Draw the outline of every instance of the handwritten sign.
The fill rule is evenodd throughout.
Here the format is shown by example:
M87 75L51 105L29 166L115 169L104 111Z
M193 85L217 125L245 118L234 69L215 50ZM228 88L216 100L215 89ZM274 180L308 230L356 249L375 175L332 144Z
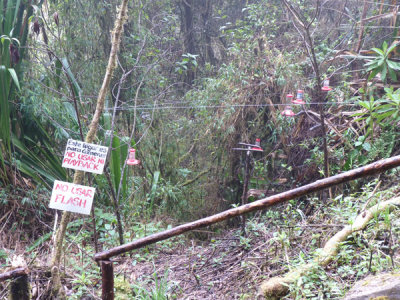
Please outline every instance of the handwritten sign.
M69 139L67 143L62 165L62 167L94 173L98 174L102 174L105 162L107 156L108 148L104 146L97 145Z
M67 211L89 215L90 213L94 195L96 188L84 186L66 182L55 180L53 188L49 207L55 209Z

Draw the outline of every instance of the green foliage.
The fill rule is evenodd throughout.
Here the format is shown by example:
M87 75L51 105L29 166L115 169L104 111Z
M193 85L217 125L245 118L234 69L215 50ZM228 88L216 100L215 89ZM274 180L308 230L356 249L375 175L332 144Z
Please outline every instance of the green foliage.
M388 74L392 81L397 81L397 77L396 72L400 70L400 63L389 59L390 53L394 51L398 45L398 43L393 43L389 48L386 40L382 45L382 49L376 48L370 49L375 52L377 56L373 58L373 60L365 64L366 70L370 73L368 78L369 80L375 77L379 73L381 73L381 80L386 83Z
M338 283L329 279L329 275L325 270L316 265L312 271L305 275L300 277L296 284L292 285L290 291L290 295L291 299L335 299L339 298L343 296L343 292L340 287Z
M65 171L61 168L59 160L53 151L54 145L46 129L39 123L37 119L19 106L19 101L17 91L21 89L19 80L21 79L20 65L23 58L23 50L26 46L26 36L29 29L27 21L33 13L33 8L27 6L20 0L6 1L1 10L6 13L0 23L0 38L1 42L0 55L0 84L1 88L0 99L0 149L0 178L3 182L7 182L11 166L16 166L19 171L35 180L36 182L49 183L55 179L61 179L65 178ZM10 46L14 49L12 52Z
M18 76L15 69L19 63L15 56L18 52L20 47L25 47L24 43L21 44L19 40L22 38L14 29L20 28L23 19L17 14L21 4L21 0L10 0L1 5L0 9L2 17L0 21L0 101L0 180L4 182L8 182L6 164L11 164L11 154L12 134L11 119L15 114L15 108L11 103L15 90L12 85L13 82L16 87L20 88ZM11 57L11 46L13 50L13 57Z
M146 300L158 300L177 299L177 294L176 296L175 291L178 287L172 282L168 282L168 270L166 270L163 276L160 279L156 272L154 272L152 278L149 278L147 284L150 284L154 287L150 288L150 289L143 285L134 284L132 285L134 297L129 299Z
M178 62L176 62L175 72L182 74L189 70L190 69L194 72L198 65L197 60L198 55L187 53L182 55L182 60Z

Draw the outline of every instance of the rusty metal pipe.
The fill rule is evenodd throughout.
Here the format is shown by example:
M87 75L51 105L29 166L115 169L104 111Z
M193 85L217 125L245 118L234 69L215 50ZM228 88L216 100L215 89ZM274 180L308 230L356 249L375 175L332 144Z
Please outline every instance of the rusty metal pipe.
M111 261L107 260L102 260L100 263L101 267L102 277L102 300L114 300L114 281L113 266Z
M264 209L273 205L315 192L330 187L356 179L380 173L386 170L400 166L400 155L391 158L380 160L362 167L345 172L337 175L322 179L312 183L275 195L235 208L230 209L212 216L178 226L174 228L150 235L146 237L138 239L129 243L95 254L95 261L104 260L135 249L182 234L189 231L214 224L222 221L254 211Z

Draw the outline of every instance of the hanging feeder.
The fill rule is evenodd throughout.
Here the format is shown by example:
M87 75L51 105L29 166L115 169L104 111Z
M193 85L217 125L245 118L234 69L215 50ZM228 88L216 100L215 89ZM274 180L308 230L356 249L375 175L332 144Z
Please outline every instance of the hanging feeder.
M136 165L140 164L140 160L138 160L135 158L135 154L136 150L132 148L130 149L129 149L127 162L125 162L129 165Z
M294 99L293 98L292 103L297 104L302 104L300 105L307 104L304 101L304 91L302 90L298 90L297 93L296 99Z
M260 139L258 138L257 137L256 142L254 145L256 145L250 149L253 150L263 151L263 149L261 147L260 143Z
M293 95L289 93L288 95L287 93L286 99L287 101L285 102L290 103L293 99Z
M322 91L331 91L332 89L329 85L329 79L325 79L323 82Z
M286 106L284 110L283 110L281 114L283 114L281 115L287 117L291 117L295 116L295 114L292 109L291 106Z

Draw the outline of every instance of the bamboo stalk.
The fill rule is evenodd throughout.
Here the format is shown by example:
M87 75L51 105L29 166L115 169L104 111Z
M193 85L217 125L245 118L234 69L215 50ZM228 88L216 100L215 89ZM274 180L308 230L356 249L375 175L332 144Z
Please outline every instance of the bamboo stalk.
M238 216L254 211L264 209L273 205L315 192L327 188L359 178L376 174L392 168L400 166L400 155L391 158L380 160L362 167L333 176L319 180L313 183L300 187L275 195L235 208L230 209L215 215L211 216L178 226L174 228L157 233L111 249L95 254L95 261L105 260L117 255L155 243L184 233L196 229L207 226Z

